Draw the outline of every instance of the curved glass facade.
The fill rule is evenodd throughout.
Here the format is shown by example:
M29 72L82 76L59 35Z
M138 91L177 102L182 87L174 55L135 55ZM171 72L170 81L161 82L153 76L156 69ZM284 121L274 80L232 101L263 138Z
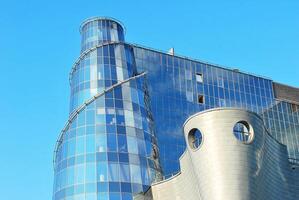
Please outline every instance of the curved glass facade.
M170 176L179 171L179 159L186 147L182 129L183 124L190 115L207 109L219 107L234 107L241 108L255 112L262 116L271 135L276 139L287 146L289 159L299 163L299 105L275 98L272 80L221 67L200 61L165 53L124 42L124 27L116 21L106 18L92 18L83 23L80 29L82 36L81 56L74 65L70 74L71 91L70 108L70 118L57 143L54 163L55 169L54 200L67 200L80 199L93 200L98 199L117 200L138 199L135 195L146 191L152 182L161 178L161 174L166 177Z
M134 45L134 53L138 71L147 71L149 87L149 93L151 98L152 112L155 121L164 123L155 123L156 133L160 155L160 161L163 171L163 175L167 177L171 176L179 171L179 159L186 147L185 142L181 128L188 117L200 111L218 107L230 107L241 108L252 111L259 114L264 120L267 128L272 136L280 142L287 146L290 160L299 163L299 105L281 100L275 98L272 80L213 65L211 64L183 57L172 55L140 46Z
M100 18L97 17L86 20L80 27L81 37L81 52L85 52L84 51L96 46L100 44L111 42L123 42L125 41L124 36L124 27L118 22L114 20L107 18Z
M104 44L93 49L84 54L79 61L75 64L71 73L70 79L71 85L71 95L70 112L72 112L84 103L88 99L121 81L123 81L133 76L137 73L136 69L134 56L132 48L128 45L123 44L119 43L113 43L109 44Z
M137 74L133 49L130 45L113 41L109 43L103 43L83 54L73 68L71 74L71 91L70 118L57 143L54 160L55 178L53 200L69 199L108 200L132 200L135 196L147 191L152 182L161 178L161 171L158 160L158 150L156 143L148 93L146 74ZM98 19L85 24L82 28L88 33L87 27L91 27L95 24L113 24L118 22ZM103 26L97 26L100 30Z

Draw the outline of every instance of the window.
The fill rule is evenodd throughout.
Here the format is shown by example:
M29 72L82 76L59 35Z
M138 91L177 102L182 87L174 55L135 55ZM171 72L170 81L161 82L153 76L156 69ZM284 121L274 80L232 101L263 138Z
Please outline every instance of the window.
M203 104L204 102L204 96L200 94L198 96L198 103Z
M119 166L118 164L110 163L108 165L108 180L112 182L116 182L120 181L119 172Z
M253 140L254 135L253 132L251 125L250 125L245 121L239 121L234 125L233 130L234 136L240 141L247 144L251 143Z
M125 164L121 164L119 165L120 167L120 178L121 182L130 182L130 169L129 165Z
M133 183L140 183L138 184L142 183L141 175L140 166L138 165L130 165L130 169L131 181Z
M200 131L197 129L195 128L191 130L188 135L188 141L190 148L195 150L199 148L202 142L202 135Z
M196 73L196 81L199 83L203 83L203 74L201 73Z
M219 107L225 107L226 103L225 105L225 99L219 99Z
M193 102L193 93L189 91L186 91L186 97L187 101L192 102Z
M222 77L218 77L218 81L216 82L218 82L218 86L223 88L224 86L224 81Z
M186 76L186 80L192 80L192 75L191 71L186 69L185 74Z

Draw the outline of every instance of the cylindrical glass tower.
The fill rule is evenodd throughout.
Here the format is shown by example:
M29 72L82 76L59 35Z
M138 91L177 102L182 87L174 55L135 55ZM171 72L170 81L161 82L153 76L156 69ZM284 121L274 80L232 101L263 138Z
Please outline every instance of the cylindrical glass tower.
M161 171L159 166L157 149L147 89L145 73L137 74L133 49L128 45L124 43L123 26L115 20L107 18L93 18L84 22L81 27L82 41L81 55L73 67L70 74L71 92L70 117L58 140L55 148L54 163L55 179L54 183L53 200L133 200L146 192L153 181L160 178Z
M108 18L103 18L95 17L97 18L92 18L87 20L83 22L80 28L81 38L82 36L81 43L81 52L84 52L86 50L96 46L100 44L103 44L111 42L124 42L124 27L121 23L114 19Z

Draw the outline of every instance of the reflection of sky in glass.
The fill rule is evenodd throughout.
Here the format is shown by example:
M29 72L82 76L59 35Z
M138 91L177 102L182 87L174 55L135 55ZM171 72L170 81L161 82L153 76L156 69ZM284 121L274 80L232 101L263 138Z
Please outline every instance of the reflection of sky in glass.
M91 199L132 199L134 194L147 190L149 185L156 179L160 172L159 164L154 157L159 156L164 176L168 176L179 171L179 159L186 146L182 130L183 123L190 115L203 110L218 107L234 107L247 109L260 114L264 119L266 127L275 138L288 146L290 158L299 158L299 139L298 135L299 125L298 109L294 109L291 104L274 100L272 82L270 80L218 67L184 58L176 57L135 46L119 43L124 41L123 28L116 23L108 20L101 21L93 21L82 27L82 52L85 51L73 67L70 77L71 91L70 114L76 115L64 133L57 150L55 168L54 199L60 199L73 196ZM148 75L133 79L117 87L115 85L145 71ZM88 100L112 87L113 88L87 105L83 104ZM75 111L81 106L85 107L77 115ZM197 101L202 94L203 104ZM155 147L156 139L159 150L159 154Z
M197 112L208 109L218 107L235 107L250 110L259 114L263 117L266 126L274 137L279 141L287 145L290 157L299 159L299 122L298 109L295 113L291 111L291 104L275 100L271 80L242 73L235 71L213 66L208 64L179 57L173 56L136 46L134 47L137 69L140 71L148 71L149 89L154 120L160 123L155 123L162 167L164 171L164 175L169 175L179 170L178 160L185 148L185 143L182 130L182 126L185 120L191 115ZM204 104L197 103L198 95L204 95ZM197 74L202 74L203 82L201 83Z
M74 66L70 74L71 92L71 101L70 106L71 116L69 124L63 132L56 149L55 162L55 171L54 196L55 200L67 198L84 198L88 195L90 199L132 199L136 193L145 192L151 183L159 177L160 169L157 159L153 156L155 141L154 131L150 108L145 74L137 75L133 50L129 45L117 43L118 39L123 40L121 34L114 31L120 28L113 22L105 20L100 22L94 21L82 27L82 50L97 45L101 45L84 53ZM94 29L103 28L104 23L107 30L103 29L99 34L105 34L94 37ZM107 45L107 41L114 42Z

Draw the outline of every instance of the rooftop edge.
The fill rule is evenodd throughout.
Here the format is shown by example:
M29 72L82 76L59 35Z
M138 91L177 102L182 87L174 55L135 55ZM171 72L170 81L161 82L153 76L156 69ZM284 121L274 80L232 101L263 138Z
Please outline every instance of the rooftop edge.
M123 28L124 32L125 33L126 33L126 29L123 23L120 21L114 18L110 17L102 16L104 17L96 16L95 17L91 17L84 20L81 24L79 28L80 35L82 32L82 28L88 23L94 21L105 20L109 20L114 22L118 24Z

